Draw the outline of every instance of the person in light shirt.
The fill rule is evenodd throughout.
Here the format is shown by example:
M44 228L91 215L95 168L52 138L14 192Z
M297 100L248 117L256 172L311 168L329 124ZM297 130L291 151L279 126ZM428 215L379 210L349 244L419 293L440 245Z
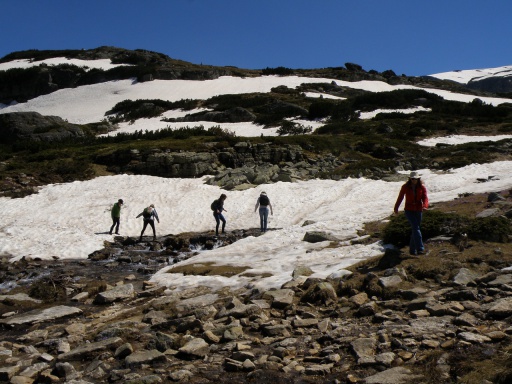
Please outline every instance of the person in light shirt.
M156 232L155 228L154 219L155 219L159 222L159 218L156 210L154 204L151 204L151 205L143 210L140 214L135 217L137 218L143 215L143 228L140 235L139 241L142 241L142 238L148 224L152 227L153 233L153 240L156 240Z

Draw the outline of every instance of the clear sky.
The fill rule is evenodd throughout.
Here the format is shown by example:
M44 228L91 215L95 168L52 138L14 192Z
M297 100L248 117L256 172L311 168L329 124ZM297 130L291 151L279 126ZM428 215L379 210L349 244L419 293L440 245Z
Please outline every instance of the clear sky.
M0 0L0 57L15 51L30 49L90 49L105 45L131 49L145 49L163 53L173 58L198 63L256 69L281 66L292 68L316 68L342 66L347 62L359 63L364 69L382 71L391 69L397 73L415 76L461 69L491 68L512 64L512 46L509 41L512 34L512 0L498 0L490 2L473 0L433 0L425 1L405 0L373 1L365 0L168 0L90 0L86 1L56 0Z

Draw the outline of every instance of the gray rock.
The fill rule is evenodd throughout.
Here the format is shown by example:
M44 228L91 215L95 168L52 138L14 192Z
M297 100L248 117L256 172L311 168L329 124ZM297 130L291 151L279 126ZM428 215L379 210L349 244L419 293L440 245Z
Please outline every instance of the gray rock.
M134 350L131 344L129 343L125 343L117 348L114 353L114 357L121 359L125 358L131 354L132 354Z
M24 302L40 304L43 301L32 298L28 295L24 293L16 293L18 294L4 295L0 295L0 303L10 306L13 306Z
M189 370L183 369L181 369L176 371L172 371L169 373L169 377L172 381L179 382L184 382L188 380L192 377L193 377L193 373Z
M118 286L106 291L100 293L95 297L94 302L96 304L109 304L114 302L132 298L135 296L135 292L134 288L132 284L127 284Z
M337 296L336 291L330 282L321 282L312 284L307 290L302 297L302 301L308 303L314 304L317 303L321 303L325 305L329 305L337 301Z
M125 363L126 367L130 368L134 368L139 367L144 364L152 365L165 362L167 360L166 356L162 353L156 350L149 350L145 351L137 351L131 354L125 358Z
M454 276L453 282L458 285L467 285L470 283L474 282L479 276L478 274L466 268L461 268L455 277Z
M41 310L34 310L23 314L0 320L0 324L12 326L27 324L32 324L64 318L74 316L78 316L83 312L79 309L62 305Z
M182 357L190 359L200 359L205 357L209 352L209 345L203 339L199 338L194 338L187 342L184 346L179 349L179 353Z
M489 208L480 212L475 216L478 218L482 218L498 216L500 215L500 209L498 208Z
M469 332L462 332L458 334L458 338L467 342L476 343L480 344L481 343L489 342L492 340L489 337L475 333Z
M8 366L0 367L0 381L7 382L9 382L10 379L15 376L21 371L22 367L19 365L15 365L13 366Z
M384 288L391 288L400 285L403 281L401 277L397 275L393 275L393 276L386 277L382 277L378 280L378 284Z
M491 318L505 318L512 315L512 297L507 297L509 298L505 298L497 300L491 308L489 309L488 314Z
M310 276L314 273L311 269L310 267L306 266L297 266L292 273L292 277L295 278L299 277L300 276Z
M285 308L293 303L294 295L294 291L290 289L280 289L276 290L267 291L263 294L263 298L272 299L271 306L275 308Z
M67 362L57 362L55 366L55 374L59 377L65 379L66 381L71 380L78 379L80 376L76 370L75 370L74 366Z
M333 364L324 364L318 365L320 364L314 364L316 365L307 366L305 370L305 374L308 375L319 375L321 376L330 374L333 367Z
M315 243L327 241L340 241L340 239L336 238L336 237L325 232L319 231L307 231L303 239L303 241L305 241L311 243Z
M110 349L114 349L119 347L123 342L122 338L117 337L113 337L105 340L90 343L82 345L68 352L58 355L58 361L68 361L81 360L85 358L89 358L96 355L100 352Z
M420 375L414 374L408 369L404 367L395 367L384 371L368 377L364 379L364 384L406 384L416 382L424 377Z
M377 345L377 341L373 338L360 338L351 342L351 346L353 351L358 359L369 357L373 357L375 354Z

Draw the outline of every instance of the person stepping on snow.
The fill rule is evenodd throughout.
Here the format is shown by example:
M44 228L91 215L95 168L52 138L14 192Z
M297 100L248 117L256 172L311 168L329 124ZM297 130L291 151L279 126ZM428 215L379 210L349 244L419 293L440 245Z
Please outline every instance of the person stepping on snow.
M225 231L226 220L221 212L226 211L224 208L224 202L227 196L225 194L221 194L219 198L219 199L213 201L211 205L211 208L213 212L213 215L216 221L216 236L220 235L219 234L219 227L221 220L222 222L222 232L224 235Z
M265 192L261 192L261 193L256 203L254 213L259 208L260 222L260 226L261 232L267 232L267 224L268 220L269 208L272 215L273 215L273 209L270 200Z
M151 206L145 208L140 214L135 217L137 218L143 215L143 227L140 236L139 241L142 241L142 238L148 224L152 227L153 233L153 240L156 240L156 232L155 228L154 219L155 219L159 222L159 218L155 208L154 204L149 205Z
M122 199L119 199L118 202L114 203L114 204L111 210L111 216L113 224L112 225L110 229L109 234L112 235L112 231L113 231L115 226L115 234L119 235L120 218L121 208L124 203Z

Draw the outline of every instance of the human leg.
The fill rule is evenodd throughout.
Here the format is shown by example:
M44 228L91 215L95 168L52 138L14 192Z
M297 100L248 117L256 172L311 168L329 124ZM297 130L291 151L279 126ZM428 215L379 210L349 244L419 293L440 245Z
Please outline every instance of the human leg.
M152 228L153 232L153 238L156 239L156 231L155 227L154 220L149 220L149 223Z
M216 227L215 231L217 236L218 236L218 231L220 223L219 214L215 213L213 213L213 215L216 221Z
M140 235L140 239L142 239L142 237L148 224L148 221L146 220L145 219L143 223L143 227Z
M109 234L112 234L112 232L114 229L114 227L116 227L115 231L117 235L119 231L120 219L121 218L112 218L112 225L110 229Z
M222 233L225 233L226 220L222 214L223 213L219 214L219 220L222 221ZM218 229L218 225L217 223L217 227Z
M260 215L260 224L261 230L262 232L266 232L267 228L268 216L268 208L266 207L260 207L259 211Z
M411 237L409 246L411 254L415 254L419 252L424 252L424 245L422 239L422 235L420 227L422 219L422 211L405 211L405 215L409 222L411 227Z

